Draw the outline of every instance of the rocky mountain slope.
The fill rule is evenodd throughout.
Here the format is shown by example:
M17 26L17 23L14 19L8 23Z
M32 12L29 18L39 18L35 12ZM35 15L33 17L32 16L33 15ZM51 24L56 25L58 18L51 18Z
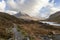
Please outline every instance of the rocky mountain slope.
M50 16L47 20L50 21L56 22L60 23L60 11L59 11L55 13Z
M10 15L6 13L0 12L0 40L7 40L11 38L13 39L11 40L16 40L13 38L17 38L14 36L17 36L18 37L17 40L20 38L21 35L22 34L22 36L24 36L20 39L25 40L27 37L31 40L41 40L41 36L44 35L52 34L50 33L51 31L53 34L53 30L55 33L60 33L60 28L56 28L55 26L52 26L48 24L44 24L38 21L36 21L30 20L30 21L22 19L17 18L14 16ZM20 35L20 36L18 36L18 33L19 35ZM20 34L19 33L22 32ZM12 30L13 30L13 31L12 32Z
M21 19L28 20L33 20L38 21L36 20L41 20L42 18L41 19L39 18L40 19L33 17L32 17L25 13L20 12L14 15L12 16L14 16Z

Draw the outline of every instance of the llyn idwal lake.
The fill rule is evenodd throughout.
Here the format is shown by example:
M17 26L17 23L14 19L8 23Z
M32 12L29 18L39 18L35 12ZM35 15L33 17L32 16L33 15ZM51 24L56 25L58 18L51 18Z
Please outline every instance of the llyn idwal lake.
M55 22L44 21L40 21L40 22L49 24L50 25L56 26L60 26L60 24L59 24Z

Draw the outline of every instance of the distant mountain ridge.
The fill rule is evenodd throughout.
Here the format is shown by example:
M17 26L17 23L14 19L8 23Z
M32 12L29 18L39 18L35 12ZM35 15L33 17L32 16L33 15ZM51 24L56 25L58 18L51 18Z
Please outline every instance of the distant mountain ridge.
M21 16L29 16L29 15L19 12L18 13L13 16L15 16L19 18Z
M20 13L15 14L14 16L21 19L28 20L36 20L34 21L39 20L41 19L39 19L34 17L30 17L28 14L19 12Z

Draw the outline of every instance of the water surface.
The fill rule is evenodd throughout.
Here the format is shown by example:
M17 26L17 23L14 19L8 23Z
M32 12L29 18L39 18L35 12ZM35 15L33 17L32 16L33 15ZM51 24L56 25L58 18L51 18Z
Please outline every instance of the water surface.
M60 24L59 24L55 22L44 21L40 21L40 22L49 24L50 25L56 26L60 26Z

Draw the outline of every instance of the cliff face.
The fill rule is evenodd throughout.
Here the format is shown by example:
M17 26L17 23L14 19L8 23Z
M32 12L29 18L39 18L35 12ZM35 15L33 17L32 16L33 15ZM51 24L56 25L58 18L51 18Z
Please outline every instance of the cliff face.
M0 38L2 38L6 40L10 39L8 38L14 38L14 35L17 31L19 31L17 32L20 32L15 35L19 34L21 32L23 35L21 36L28 37L29 37L30 40L41 40L41 37L39 36L44 35L50 34L48 33L53 31L56 32L60 32L60 28L56 28L53 26L47 25L49 24L44 24L38 21L34 21L32 20L28 21L30 20L19 19L13 16L6 13L0 12ZM15 31L13 30L14 32L13 34L12 29L12 28L15 29L13 28L16 27L17 28L17 30L16 32L16 28ZM13 26L15 25L13 24L17 25L15 26ZM13 39L13 40L14 40L15 39Z

